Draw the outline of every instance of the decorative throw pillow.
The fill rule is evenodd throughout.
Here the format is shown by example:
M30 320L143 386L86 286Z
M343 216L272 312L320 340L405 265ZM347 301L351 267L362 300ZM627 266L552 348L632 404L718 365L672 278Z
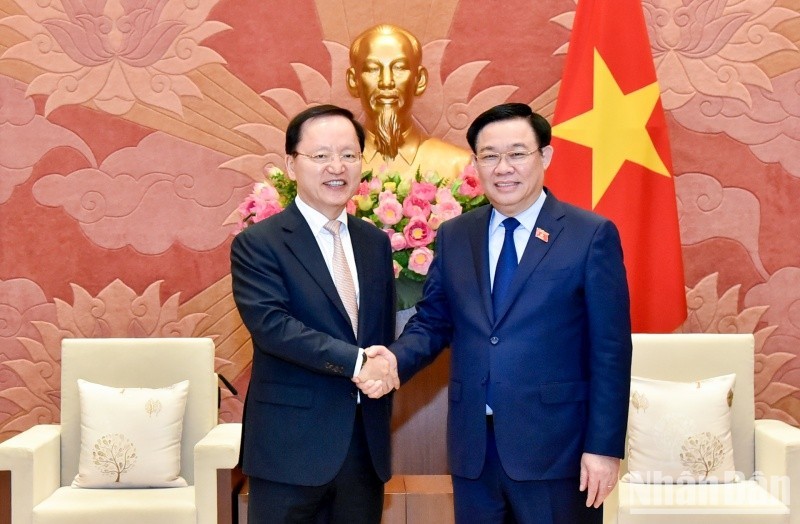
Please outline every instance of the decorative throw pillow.
M96 384L79 379L78 383L81 411L81 446L79 462L79 471L71 486L77 488L183 487L188 484L180 475L181 435L189 381L183 381L168 387L156 389L136 388L117 388Z
M731 374L688 383L664 381L632 377L627 442L628 472L622 480L637 483L708 483L736 481L731 432L731 412L735 375Z

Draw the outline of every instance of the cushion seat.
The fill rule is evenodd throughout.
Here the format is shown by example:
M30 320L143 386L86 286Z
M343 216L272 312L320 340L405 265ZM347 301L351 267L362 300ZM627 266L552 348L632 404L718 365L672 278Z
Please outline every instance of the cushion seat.
M0 443L0 470L11 471L11 523L22 524L214 524L227 517L229 487L218 483L220 470L230 470L238 464L241 438L241 423L218 424L218 394L214 342L208 338L67 338L62 340L61 365L61 424L38 424ZM84 487L71 487L83 464L97 478ZM154 452L169 447L169 456L160 456ZM85 460L81 460L81 443L86 445ZM84 394L79 392L79 381L83 383ZM181 386L188 383L188 394ZM181 483L173 482L179 474Z
M668 381L670 388L685 387L685 383L694 384L693 395L664 394L659 400L661 417L666 422L640 420L640 426L652 425L651 446L642 445L643 440L628 439L627 458L619 465L622 478L604 504L604 524L770 524L775 523L800 524L800 512L791 505L800 498L800 430L779 420L756 420L754 373L757 355L755 350L756 338L753 334L633 334L632 375L655 381ZM637 385L631 390L628 435L632 435L630 422L656 408L656 396ZM734 464L722 465L719 442L708 436L724 435L719 441L727 440L727 421L722 425L720 415L727 415L728 407ZM710 385L731 374L735 375L733 390L724 385L705 400L717 398L706 406L698 395ZM677 480L684 467L695 474L704 474L703 467L715 473L696 480L705 481L714 478L715 482L695 484ZM649 460L640 470L633 483L628 475L637 453ZM665 445L668 453L651 453L655 445ZM679 459L678 469L674 469L676 455Z
M195 524L197 520L195 504L195 487L151 489L76 489L68 486L60 488L33 509L33 524L141 524L145 522L149 524Z
M621 482L619 486L620 508L618 524L645 521L649 524L673 523L677 521L680 515L691 515L691 522L698 524L724 523L729 524L776 524L789 522L789 509L779 498L753 480L732 483L692 485L682 484L638 484Z

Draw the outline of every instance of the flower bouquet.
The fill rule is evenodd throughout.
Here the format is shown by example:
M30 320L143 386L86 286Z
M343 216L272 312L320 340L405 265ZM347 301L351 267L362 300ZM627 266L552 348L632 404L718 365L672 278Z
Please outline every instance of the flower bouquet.
M347 212L373 223L387 233L390 239L397 287L398 310L410 308L421 298L422 286L434 256L436 232L443 222L460 214L487 203L477 175L472 165L468 164L459 176L448 182L432 170L422 174L419 169L412 178L403 177L397 172L375 173L371 170L364 172L358 190L347 206ZM238 207L239 220L237 232L249 225L275 214L285 207L296 195L296 185L279 169L273 168L268 174L267 181L255 184L252 192Z

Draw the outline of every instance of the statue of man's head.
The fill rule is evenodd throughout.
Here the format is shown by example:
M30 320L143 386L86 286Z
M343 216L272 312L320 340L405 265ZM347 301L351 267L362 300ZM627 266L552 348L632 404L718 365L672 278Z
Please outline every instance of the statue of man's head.
M428 71L421 65L422 53L419 41L409 32L393 25L378 25L367 30L356 38L350 48L350 67L347 71L346 78L349 92L360 99L366 114L365 127L375 135L376 149L385 157L394 158L403 142L403 134L413 126L411 110L414 97L423 93L427 85Z

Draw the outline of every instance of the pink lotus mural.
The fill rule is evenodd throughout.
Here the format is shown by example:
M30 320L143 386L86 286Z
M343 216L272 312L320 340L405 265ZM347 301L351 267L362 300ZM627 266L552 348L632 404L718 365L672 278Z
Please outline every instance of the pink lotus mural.
M202 65L225 62L217 52L198 44L204 39L227 28L224 24L205 21L206 16L217 0L192 3L163 0L112 0L108 1L80 0L64 0L60 2L21 2L25 14L5 18L1 23L26 36L28 40L14 46L3 54L3 58L13 58L42 68L45 72L30 83L26 93L47 95L46 114L65 104L79 104L91 101L96 107L113 114L124 114L138 101L182 115L181 96L203 96L186 74Z

